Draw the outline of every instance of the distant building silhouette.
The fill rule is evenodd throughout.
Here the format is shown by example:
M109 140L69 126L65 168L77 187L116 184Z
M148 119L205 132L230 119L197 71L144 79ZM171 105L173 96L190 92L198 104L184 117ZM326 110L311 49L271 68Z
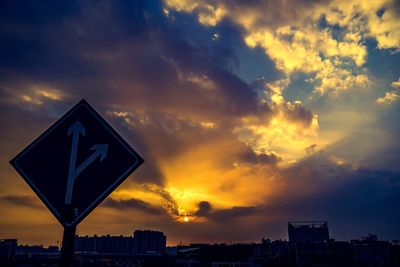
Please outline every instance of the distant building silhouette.
M133 249L135 254L161 254L165 253L166 247L166 237L163 233L158 231L142 230L136 230L133 235L134 244L134 248Z
M390 251L391 249L391 244L387 241L379 241L376 235L369 234L368 236L362 237L362 240L351 240L350 243L352 248L353 262L358 266L374 266L378 267L389 266L391 255ZM390 265L393 266L399 266L397 265Z
M0 239L0 257L8 258L12 258L15 254L17 246L17 239Z
M317 242L325 242L329 240L329 234L328 223L325 221L292 221L288 223L288 231L289 241L294 243Z
M104 236L99 236L95 235L93 236L76 236L75 243L75 251L80 252L87 252L106 253L129 254L133 254L133 237L129 236L112 236L108 235Z
M191 244L188 246L178 246L177 259L174 266L184 267L201 266L224 267L248 267L248 260L254 253L256 245L251 243L252 244L229 244L231 245L223 244Z
M75 252L88 252L106 254L164 254L166 249L166 236L162 232L146 230L136 230L132 236L112 236L108 235L104 236L76 236L75 243Z

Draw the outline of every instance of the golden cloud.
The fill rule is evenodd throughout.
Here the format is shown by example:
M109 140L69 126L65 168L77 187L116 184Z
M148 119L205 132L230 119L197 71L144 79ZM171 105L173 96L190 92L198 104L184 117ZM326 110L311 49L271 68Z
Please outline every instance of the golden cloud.
M396 88L400 88L400 79L397 81L395 81L391 83L391 87Z
M40 106L50 101L55 102L61 101L65 99L66 94L60 90L46 86L40 85L32 85L25 89L21 91L24 91L16 96L11 90L11 97L10 101L14 103L18 103L33 106Z
M275 61L277 68L285 73L289 77L294 72L302 72L315 75L316 84L315 93L336 95L343 91L355 88L367 87L372 83L362 67L367 59L367 49L363 43L366 37L376 38L379 48L384 49L392 48L398 50L400 46L400 20L394 8L394 0L370 1L355 0L347 1L332 1L327 5L323 3L308 4L290 1L282 1L259 3L232 3L225 1L214 2L205 0L201 1L172 1L166 0L166 8L187 12L194 12L198 15L200 23L209 26L213 26L225 17L237 24L244 30L244 40L249 47L261 46L271 59ZM343 29L342 37L335 36L331 28L320 28L319 21L324 17L329 25L338 25Z
M378 98L375 102L375 103L384 105L388 105L393 103L399 100L400 100L400 96L397 91L388 91L390 92L386 92L385 96Z
M375 102L377 104L385 105L389 105L400 100L400 95L398 89L400 89L400 80L396 81L394 81L391 83L391 87L396 90L392 90L386 93L383 97L379 97Z
M363 1L359 0L343 1L337 0L331 2L327 7L319 7L320 12L326 15L326 18L329 23L336 24L347 28L349 36L354 35L376 38L379 48L386 49L392 48L398 50L400 47L400 22L398 13L394 6L396 0Z

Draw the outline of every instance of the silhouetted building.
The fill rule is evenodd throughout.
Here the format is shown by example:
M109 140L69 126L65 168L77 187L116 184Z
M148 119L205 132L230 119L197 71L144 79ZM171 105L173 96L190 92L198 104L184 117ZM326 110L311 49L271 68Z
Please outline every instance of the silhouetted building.
M51 253L56 254L60 252L59 248L58 246L50 245L52 246L48 246L47 251L49 253Z
M31 256L34 255L47 255L54 254L52 255L59 254L60 251L58 246L48 246L47 248L42 245L18 245L16 248L16 254L19 255Z
M256 244L234 244L230 245L224 244L190 244L190 246L178 246L178 258L179 266L200 266L231 267L239 267L248 266L249 257L253 255L255 250ZM183 262L182 259L187 259ZM184 262L186 262L187 265L184 265ZM194 260L193 262L189 260Z
M315 242L325 242L329 240L329 232L328 225L326 221L293 221L288 223L288 229L289 241L294 243Z
M0 257L10 259L14 257L16 251L17 245L17 239L0 239Z
M113 236L109 235L103 236L76 236L75 243L75 252L88 253L113 254L164 254L166 249L166 236L162 232L146 230L138 230L134 232L134 236Z
M18 245L16 249L16 254L29 256L36 255L45 254L47 253L47 249L42 246L44 245Z
M351 245L353 254L353 258L354 266L376 267L391 266L396 266L394 265L389 265L391 257L391 244L387 241L379 241L376 235L369 234L368 236L362 238L362 240L351 240Z
M390 249L390 262L392 265L393 266L400 266L400 240L393 240Z
M279 266L295 266L295 245L287 241L279 240L271 241L270 239L266 239L262 238L261 243L256 245L255 250L253 256L249 257L248 264L249 267Z
M315 266L334 267L338 266L345 267L354 267L352 260L352 252L350 244L347 242L330 241L326 242L303 242L295 244L295 252L296 266L301 267L311 267Z
M134 233L133 239L134 241L133 250L135 254L164 254L166 250L166 237L163 233L158 231L144 230L136 230Z
M93 236L76 236L75 243L75 251L80 252L90 252L103 253L124 254L133 254L133 237L129 236L112 236L108 235L104 236L99 236L95 235Z

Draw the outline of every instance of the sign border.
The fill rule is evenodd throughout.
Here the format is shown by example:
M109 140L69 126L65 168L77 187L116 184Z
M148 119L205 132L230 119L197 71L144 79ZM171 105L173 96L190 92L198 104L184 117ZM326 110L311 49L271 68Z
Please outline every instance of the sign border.
M65 114L40 135L32 142L12 159L10 163L22 177L45 205L53 214L60 223L65 227L70 227L78 225L83 220L111 193L131 174L144 162L143 158L135 151L131 147L113 128L85 99L82 99ZM60 213L53 206L42 193L40 190L18 164L18 160L44 139L48 135L59 125L72 115L72 113L82 106L87 108L92 115L110 132L113 137L117 139L126 150L136 158L136 162L133 164L117 179L96 199L78 216L70 223L64 222Z

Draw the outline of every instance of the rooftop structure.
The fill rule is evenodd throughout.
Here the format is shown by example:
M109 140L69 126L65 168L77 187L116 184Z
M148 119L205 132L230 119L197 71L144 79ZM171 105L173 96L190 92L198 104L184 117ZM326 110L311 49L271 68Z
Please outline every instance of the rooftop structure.
M288 223L288 229L289 241L294 243L315 242L325 242L329 240L329 232L328 225L327 221L292 221Z

